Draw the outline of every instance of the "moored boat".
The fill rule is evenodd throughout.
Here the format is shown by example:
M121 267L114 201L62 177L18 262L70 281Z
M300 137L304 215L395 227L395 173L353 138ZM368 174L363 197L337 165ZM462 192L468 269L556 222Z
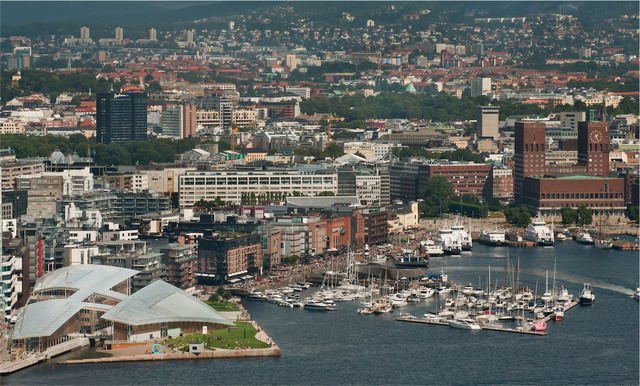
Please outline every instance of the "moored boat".
M592 237L588 231L586 230L585 230L579 234L576 238L576 242L586 245L593 245L594 241Z
M472 320L468 319L457 319L459 320L453 319L455 320L450 320L448 321L448 325L453 328L463 329L468 330L481 330L481 326L476 323Z
M554 242L554 233L539 216L533 219L531 223L526 229L523 236L524 239L536 242L539 246L553 246Z
M562 306L558 305L553 308L553 314L554 320L559 321L560 321L564 320L564 316L565 308Z
M478 242L491 246L500 246L505 245L506 234L504 230L494 229L496 230L483 230L479 236Z
M585 283L580 295L579 300L581 306L587 306L592 305L595 300L595 295L592 290L589 284Z

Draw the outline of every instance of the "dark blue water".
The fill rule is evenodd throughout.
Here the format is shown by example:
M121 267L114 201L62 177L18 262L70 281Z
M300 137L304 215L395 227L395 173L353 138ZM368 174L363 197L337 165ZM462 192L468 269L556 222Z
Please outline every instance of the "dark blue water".
M12 385L41 384L345 384L628 384L638 385L639 376L639 303L630 297L639 282L638 253L601 250L567 241L551 248L509 249L510 261L514 266L520 256L521 279L533 289L538 279L540 295L545 286L545 271L549 270L551 286L555 256L557 263L556 281L577 296L585 281L594 285L597 298L593 307L577 307L567 312L564 322L549 322L548 335L543 337L485 331L473 332L442 327L394 321L398 314L362 316L355 313L358 302L340 303L337 312L321 313L297 309L285 309L272 304L249 302L245 304L251 314L284 350L281 358L205 361L191 361L90 365L63 365L50 362L27 369L2 379L2 384ZM479 280L486 280L488 265L492 265L492 282L502 282L507 252L506 248L490 248L477 245L471 255L432 259L430 271L439 273L441 268L456 282L478 284ZM435 307L435 300L431 299L426 303L407 307L403 310L418 315Z

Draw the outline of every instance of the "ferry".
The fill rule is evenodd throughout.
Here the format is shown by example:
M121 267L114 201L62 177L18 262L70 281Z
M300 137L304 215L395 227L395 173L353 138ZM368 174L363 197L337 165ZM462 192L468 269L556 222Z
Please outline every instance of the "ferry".
M435 244L441 246L443 250L445 255L459 255L462 250L462 246L459 237L453 233L453 231L450 227L446 227L440 229L438 234L434 240Z
M540 217L536 217L526 229L523 238L527 240L533 241L542 246L554 246L554 236L553 232L547 225Z
M500 246L505 245L506 235L505 231L497 229L492 231L484 230L482 231L479 237L479 242L487 245L494 246Z
M472 251L472 239L470 235L464 228L462 224L457 223L451 227L453 234L458 237L460 242L462 251Z
M588 245L593 245L594 241L592 237L588 232L589 231L585 230L576 237L576 241L581 244Z
M420 268L428 266L428 261L414 251L408 250L403 250L402 255L394 259L394 264L396 267L415 268Z
M425 240L421 241L421 248L423 252L427 254L428 257L436 256L440 256L444 254L444 251L442 245L436 245L435 241L428 239L430 240Z

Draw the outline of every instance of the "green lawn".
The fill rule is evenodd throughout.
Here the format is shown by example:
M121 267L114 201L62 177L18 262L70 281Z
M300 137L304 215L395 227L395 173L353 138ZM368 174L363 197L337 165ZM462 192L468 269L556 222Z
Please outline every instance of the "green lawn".
M169 339L168 342L178 349L185 347L189 344L194 342L199 343L205 343L206 349L225 348L231 349L240 348L266 348L271 347L266 343L255 338L256 332L255 328L249 323L243 322L235 322L236 326L212 331L207 334L191 334L186 336Z
M226 301L222 300L217 302L215 301L205 300L205 303L217 311L240 311L239 307L234 303L230 301Z

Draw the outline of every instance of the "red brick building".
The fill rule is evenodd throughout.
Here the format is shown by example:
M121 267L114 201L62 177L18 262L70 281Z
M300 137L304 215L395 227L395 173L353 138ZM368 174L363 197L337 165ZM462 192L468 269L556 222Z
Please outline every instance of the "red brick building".
M583 122L578 122L578 161L576 165L546 165L545 124L541 122L515 122L514 189L516 201L524 203L534 211L553 212L564 206L576 207L583 204L597 211L618 212L624 207L624 180L615 178L607 178L609 174L609 162L610 142L609 125L605 122Z
M456 194L461 196L466 195L473 196L480 200L491 195L490 175L492 167L488 164L479 164L471 162L450 161L427 164L426 169L428 178L439 176L443 176L451 183Z
M625 209L625 191L624 180L620 178L608 178L604 177L572 175L567 176L526 177L524 181L524 204L530 208L544 215L558 215L560 210L564 207L576 208L581 205L585 205L593 210L595 215L621 215Z

